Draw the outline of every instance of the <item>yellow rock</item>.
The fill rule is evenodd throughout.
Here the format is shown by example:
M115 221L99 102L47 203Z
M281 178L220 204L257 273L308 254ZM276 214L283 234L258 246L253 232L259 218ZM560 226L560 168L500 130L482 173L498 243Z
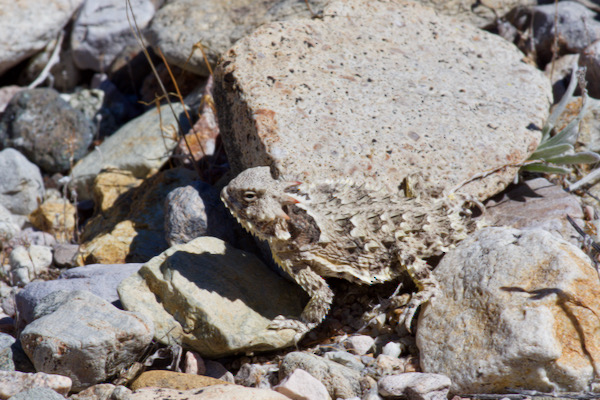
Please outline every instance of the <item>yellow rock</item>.
M50 197L43 202L38 208L30 214L29 219L33 226L38 229L52 234L60 241L69 241L72 239L76 224L76 208L67 199L54 197Z
M129 191L139 186L144 181L135 177L131 171L121 170L114 168L108 168L99 174L94 181L93 196L94 194L94 202L101 212L106 212L112 207L120 196Z
M202 388L207 386L229 384L231 383L214 378L200 375L195 375L170 371L160 370L155 370L142 373L138 378L134 380L130 386L131 390L135 390L147 387L152 387L167 388L179 390L186 390Z
M94 198L97 206L95 215L87 223L81 236L81 264L95 263L118 264L129 262L144 262L167 249L168 245L164 237L164 204L167 194L176 187L187 185L197 177L194 171L181 168L163 171L144 180L135 178L131 172L114 169L103 170L94 181Z

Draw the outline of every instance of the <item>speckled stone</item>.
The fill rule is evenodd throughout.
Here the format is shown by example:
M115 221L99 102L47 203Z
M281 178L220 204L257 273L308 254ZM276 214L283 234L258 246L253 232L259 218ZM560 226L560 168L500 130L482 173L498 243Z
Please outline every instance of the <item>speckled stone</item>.
M253 31L257 27L268 22L300 17L310 17L309 9L304 1L292 0L263 0L259 1L249 0L171 0L156 13L145 33L150 44L161 49L169 63L203 76L209 76L207 62L214 67L220 55L239 39ZM313 12L321 11L325 0L308 0ZM201 50L193 48L198 43L202 44L206 61Z
M315 179L348 177L397 187L408 174L419 174L426 182L421 192L426 195L452 188L476 174L527 159L540 140L540 130L546 118L552 95L549 82L540 71L521 61L523 55L516 47L499 37L436 14L431 10L413 2L342 0L333 2L325 9L323 19L286 21L265 25L239 41L225 54L215 73L215 95L223 141L234 172L255 166L276 163L281 172L309 182ZM518 168L506 168L462 187L460 191L486 198L503 189L513 178Z
M422 371L447 375L452 382L452 393L507 393L507 388L537 390L543 392L571 392L588 391L596 371L600 368L600 288L597 272L586 255L576 246L541 229L516 229L504 227L493 227L480 230L446 254L434 271L440 291L424 308L419 315L416 337Z
M32 162L37 165L43 170L50 173L59 172L66 172L72 165L86 154L94 133L92 125L82 112L74 109L65 101L60 96L56 90L48 88L39 88L20 91L12 98L0 120L0 143L3 148L11 147L20 151Z

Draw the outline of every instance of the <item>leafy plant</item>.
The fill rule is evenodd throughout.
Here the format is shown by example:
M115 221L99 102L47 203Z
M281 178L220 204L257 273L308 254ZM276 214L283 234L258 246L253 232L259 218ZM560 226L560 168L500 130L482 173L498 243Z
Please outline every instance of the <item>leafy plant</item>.
M559 165L589 164L600 162L600 155L592 151L575 152L574 146L579 134L579 124L585 114L588 104L584 78L585 70L574 65L570 83L566 92L551 114L542 130L542 138L538 147L521 170L522 171L562 174L571 173L570 169ZM555 135L551 136L558 119L572 98L578 83L582 92L582 106L578 114L571 122Z

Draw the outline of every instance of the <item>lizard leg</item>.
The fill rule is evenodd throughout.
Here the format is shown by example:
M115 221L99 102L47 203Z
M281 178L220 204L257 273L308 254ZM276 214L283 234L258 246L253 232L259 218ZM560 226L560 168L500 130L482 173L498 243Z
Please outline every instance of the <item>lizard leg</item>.
M270 329L279 329L290 328L296 330L301 336L319 324L326 316L330 308L333 298L333 293L324 279L307 266L298 269L293 269L290 274L301 287L308 293L311 298L302 312L300 320L286 318L282 316L278 316L269 326Z
M418 258L416 258L412 263L408 264L406 268L411 278L415 283L419 290L418 292L413 294L409 302L405 307L400 316L399 323L405 322L404 323L408 331L411 332L411 324L415 314L419 306L427 302L439 292L439 285L426 262Z

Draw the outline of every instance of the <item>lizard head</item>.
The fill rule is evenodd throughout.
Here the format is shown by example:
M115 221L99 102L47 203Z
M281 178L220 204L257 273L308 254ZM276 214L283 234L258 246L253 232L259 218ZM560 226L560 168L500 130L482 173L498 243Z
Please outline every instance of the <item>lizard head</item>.
M246 169L235 178L221 191L221 198L227 207L245 229L264 240L275 239L286 240L290 238L287 222L290 218L286 211L287 206L299 203L297 199L286 193L286 189L299 185L301 182L290 182L274 179L271 174L270 168L265 166Z

